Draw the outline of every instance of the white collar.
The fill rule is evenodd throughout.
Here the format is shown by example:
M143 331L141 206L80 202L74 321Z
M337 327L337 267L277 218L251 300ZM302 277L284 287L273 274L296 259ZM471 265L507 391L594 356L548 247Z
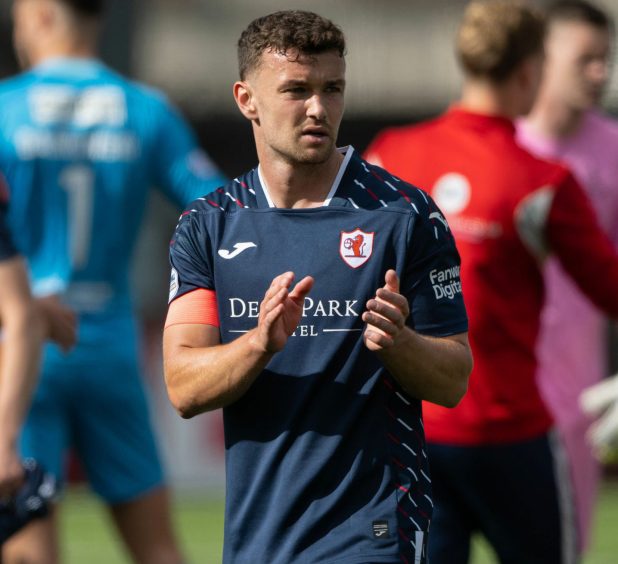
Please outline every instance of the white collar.
M345 155L337 174L329 191L325 199L322 204L322 208L329 205L339 186L341 180L347 168L348 164L351 159L354 149L350 144L349 146L343 147L337 149L341 154ZM270 195L268 188L261 171L261 165L258 165L258 177L265 197L270 208L276 208L276 207Z

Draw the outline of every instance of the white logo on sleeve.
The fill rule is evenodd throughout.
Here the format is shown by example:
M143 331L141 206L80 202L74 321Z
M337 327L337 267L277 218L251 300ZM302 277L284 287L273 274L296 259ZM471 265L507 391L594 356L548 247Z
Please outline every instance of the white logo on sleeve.
M243 242L234 244L234 251L230 251L225 249L220 249L218 252L219 256L227 260L234 258L247 249L258 246L252 242Z
M442 270L432 269L429 274L429 277L436 300L440 300L446 298L450 300L454 299L456 295L461 294L462 290L460 278L460 266L453 266Z
M169 296L168 302L172 300L176 295L179 289L178 273L175 268L171 268Z

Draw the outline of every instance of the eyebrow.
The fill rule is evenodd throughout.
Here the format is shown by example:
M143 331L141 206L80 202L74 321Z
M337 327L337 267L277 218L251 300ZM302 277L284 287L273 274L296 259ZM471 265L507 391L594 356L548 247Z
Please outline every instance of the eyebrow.
M302 86L307 85L309 81L305 80L293 79L289 79L282 84L281 87L298 86ZM329 87L334 85L339 86L344 86L346 83L345 79L332 79L325 82Z

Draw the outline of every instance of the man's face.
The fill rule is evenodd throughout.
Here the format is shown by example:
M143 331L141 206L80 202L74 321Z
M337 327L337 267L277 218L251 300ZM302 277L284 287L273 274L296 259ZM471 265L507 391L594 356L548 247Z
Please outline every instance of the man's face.
M583 111L599 104L609 77L609 68L611 44L609 31L581 22L557 22L551 25L546 42L546 51L547 57L544 78L546 90L554 97L567 105L570 109Z
M319 164L327 161L335 152L337 135L344 108L345 61L337 52L331 51L315 55L302 55L297 58L295 53L283 54L267 50L261 57L260 64L248 74L246 82L251 90L257 117L255 123L256 140L263 143L265 149L291 163Z

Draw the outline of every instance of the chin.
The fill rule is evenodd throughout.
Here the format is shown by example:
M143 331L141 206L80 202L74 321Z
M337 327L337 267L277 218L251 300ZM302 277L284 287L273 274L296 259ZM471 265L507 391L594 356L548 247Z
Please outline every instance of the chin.
M320 164L329 160L336 150L335 144L331 142L326 145L318 147L301 150L299 155L301 161L316 164Z
M297 161L304 164L322 164L326 162L331 158L334 149L330 149L328 152L324 151L318 152L320 153L308 152L304 153L298 156Z

